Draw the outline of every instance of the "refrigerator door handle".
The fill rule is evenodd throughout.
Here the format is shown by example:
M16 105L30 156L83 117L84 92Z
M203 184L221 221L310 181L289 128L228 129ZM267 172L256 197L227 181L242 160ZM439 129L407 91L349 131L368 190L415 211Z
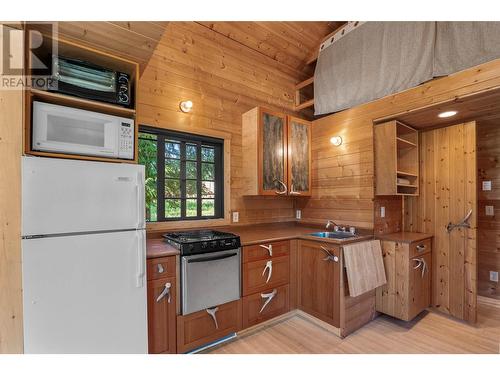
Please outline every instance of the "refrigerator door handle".
M136 287L141 289L144 285L145 271L145 256L146 258L145 250L146 246L145 245L145 240L144 235L142 230L137 230L136 234L138 241L138 257L137 261L138 263L137 268L137 272Z
M145 195L144 188L143 177L141 172L137 172L137 190L136 188L137 195L137 228L142 229L145 227Z

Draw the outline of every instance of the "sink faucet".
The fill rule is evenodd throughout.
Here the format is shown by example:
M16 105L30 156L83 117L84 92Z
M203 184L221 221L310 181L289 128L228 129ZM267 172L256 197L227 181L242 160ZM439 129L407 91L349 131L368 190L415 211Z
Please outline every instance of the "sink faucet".
M337 225L334 221L330 220L328 220L326 224L326 229L328 229L332 226L337 226Z

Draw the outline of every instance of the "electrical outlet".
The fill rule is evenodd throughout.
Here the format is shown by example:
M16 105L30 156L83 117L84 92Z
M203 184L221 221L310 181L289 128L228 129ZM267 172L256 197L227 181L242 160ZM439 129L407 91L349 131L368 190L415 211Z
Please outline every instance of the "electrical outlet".
M385 208L383 205L380 209L380 214L381 218L384 218L385 216Z
M235 223L239 222L239 212L233 212L232 215L232 221Z
M298 210L297 208L296 213L296 219L301 219L301 210Z
M488 216L494 216L494 206L490 206L488 205L486 206L485 207L485 215Z
M491 191L492 189L492 182L490 181L482 181L482 190L485 191Z
M490 271L490 281L497 282L498 282L498 272L494 271Z

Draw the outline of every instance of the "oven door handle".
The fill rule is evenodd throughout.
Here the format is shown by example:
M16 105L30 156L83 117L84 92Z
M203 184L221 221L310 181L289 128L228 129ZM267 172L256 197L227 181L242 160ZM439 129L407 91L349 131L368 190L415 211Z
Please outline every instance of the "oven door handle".
M190 263L205 262L220 260L229 258L238 255L238 253L232 253L228 254L216 256L201 258L190 259L186 262Z

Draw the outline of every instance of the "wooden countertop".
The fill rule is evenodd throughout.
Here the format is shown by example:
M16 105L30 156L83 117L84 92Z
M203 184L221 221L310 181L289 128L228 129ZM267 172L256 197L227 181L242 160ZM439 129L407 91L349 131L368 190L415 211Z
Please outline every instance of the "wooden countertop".
M407 243L411 243L421 241L433 237L433 235L431 234L411 232L398 232L394 233L375 235L376 239L393 241L398 242Z
M240 236L242 246L246 246L263 243L277 241L296 239L303 239L322 242L327 242L339 245L365 240L373 238L373 234L371 231L361 230L358 237L351 239L339 240L309 236L308 234L316 232L325 231L324 226L320 226L301 224L294 222L285 222L283 223L260 224L254 225L238 225L210 228L216 230L230 232ZM154 258L179 254L178 250L172 246L164 242L161 237L161 233L148 233L147 246L147 258Z
M146 241L147 254L147 258L155 258L162 257L179 255L181 253L177 249L168 243L164 242L162 238L148 238Z

